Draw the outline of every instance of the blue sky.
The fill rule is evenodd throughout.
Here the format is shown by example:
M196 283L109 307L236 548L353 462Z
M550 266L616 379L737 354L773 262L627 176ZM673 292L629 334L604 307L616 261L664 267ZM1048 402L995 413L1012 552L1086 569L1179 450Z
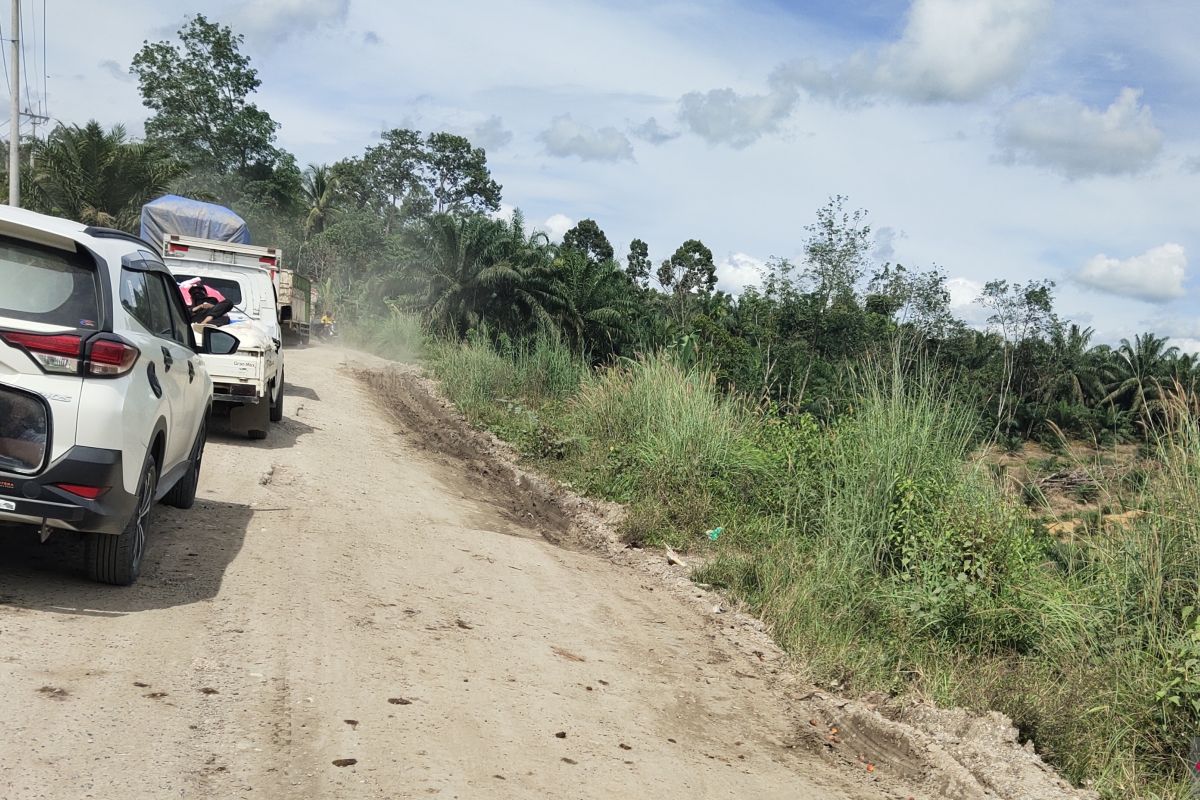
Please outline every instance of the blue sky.
M983 322L972 300L986 279L1055 279L1061 312L1096 328L1098 339L1110 342L1151 327L1189 349L1200 349L1200 285L1193 262L1200 257L1200 47L1200 5L1190 1L1105 2L1101 0L811 0L613 0L587 3L558 0L387 2L380 0L277 0L192 2L127 0L98 17L86 0L59 0L49 11L49 101L52 114L67 121L98 120L139 131L145 115L126 69L141 40L167 37L189 13L200 11L241 31L264 84L256 101L283 124L279 140L305 164L361 153L386 125L461 132L484 146L507 203L555 234L584 216L597 219L621 254L634 236L647 240L653 257L664 258L685 239L699 237L715 251L723 287L735 291L754 280L767 257L797 258L815 209L836 193L871 212L880 256L914 267L940 266L950 277L957 312L972 322Z

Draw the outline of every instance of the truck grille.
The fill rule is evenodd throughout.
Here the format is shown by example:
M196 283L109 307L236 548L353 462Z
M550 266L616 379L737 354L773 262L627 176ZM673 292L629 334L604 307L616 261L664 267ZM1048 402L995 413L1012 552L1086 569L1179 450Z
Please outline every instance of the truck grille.
M35 473L41 468L45 460L49 439L48 410L44 401L35 395L0 385L0 469L23 473Z

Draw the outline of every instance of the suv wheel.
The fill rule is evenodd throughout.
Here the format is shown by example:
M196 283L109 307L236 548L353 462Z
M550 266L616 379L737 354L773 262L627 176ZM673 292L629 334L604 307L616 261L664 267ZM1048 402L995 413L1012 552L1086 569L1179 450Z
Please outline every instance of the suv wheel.
M190 456L188 468L184 474L164 497L164 503L182 509L188 509L192 507L195 501L206 439L206 422L202 422Z
M156 492L158 474L157 465L152 456L148 456L139 483L137 501L130 519L121 533L117 535L94 533L87 536L86 555L88 575L92 580L117 585L131 585L138 579L145 550L148 523Z
M270 412L270 422L279 422L283 419L284 391L284 385L283 376L281 372L280 382L276 388L275 398L272 404Z

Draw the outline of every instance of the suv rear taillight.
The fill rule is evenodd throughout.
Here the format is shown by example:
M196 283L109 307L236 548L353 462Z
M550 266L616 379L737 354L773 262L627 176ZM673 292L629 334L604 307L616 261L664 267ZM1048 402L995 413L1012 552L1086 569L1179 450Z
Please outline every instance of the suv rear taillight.
M85 370L86 374L98 377L115 377L127 373L133 366L140 354L138 349L125 342L107 339L98 339L91 344L85 364Z
M3 332L0 337L7 344L23 350L33 358L45 372L63 374L77 374L79 370L82 344L82 339L79 335L65 334L46 335L17 332Z
M23 350L47 373L91 376L96 377L116 377L128 373L140 355L140 350L121 339L110 334L101 334L88 342L85 353L82 337L72 334L61 334L49 335L18 332L2 332L0 337L5 343Z

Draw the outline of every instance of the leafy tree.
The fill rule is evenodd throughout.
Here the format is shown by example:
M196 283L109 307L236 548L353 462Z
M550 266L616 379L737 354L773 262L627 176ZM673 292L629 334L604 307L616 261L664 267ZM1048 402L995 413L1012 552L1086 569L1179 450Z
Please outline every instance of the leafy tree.
M998 280L986 282L979 299L980 304L991 311L988 321L999 333L1004 343L1003 358L996 417L998 426L1011 417L1010 397L1016 366L1015 358L1021 344L1030 338L1037 338L1049 330L1056 320L1053 311L1053 296L1054 282L1047 280L1032 280L1024 284Z
M366 195L369 204L384 216L387 229L391 230L397 219L425 216L433 209L434 201L423 179L422 171L426 160L425 144L418 131L407 129L393 129L383 133L381 144L368 148L363 159L364 170L358 172L364 184L359 190Z
M691 239L683 243L670 258L662 261L657 272L657 277L661 286L673 295L677 322L683 325L688 297L694 292L711 293L716 285L715 267L711 250L699 240Z
M899 323L911 325L927 337L943 337L952 326L953 317L949 309L950 297L944 273L936 268L922 272L909 271L902 265L883 264L873 275L868 285L867 310L889 317L896 317Z
M261 85L248 57L239 51L244 37L198 14L178 30L179 45L167 41L145 42L133 59L130 72L136 76L144 105L155 113L145 125L148 138L159 141L190 164L223 172L259 164L273 167L279 155L273 144L278 123L247 99Z
M87 224L135 230L139 221L141 206L165 192L172 181L183 173L184 167L156 143L131 142L120 124L107 131L94 121L82 126L59 125L45 141L35 146L30 205L38 210Z
M643 240L635 238L630 245L625 271L630 280L639 285L645 287L648 283L652 264L648 254L648 246Z
M583 219L564 234L562 245L564 249L574 250L593 262L611 261L614 256L614 251L607 237L595 221L591 219Z
M499 209L502 188L491 176L487 166L485 151L481 148L474 148L465 137L443 132L430 134L426 141L424 158L427 186L435 200L437 212L475 212L494 211Z
M827 306L839 298L853 297L859 284L868 269L871 244L871 227L866 223L867 212L860 209L850 213L844 210L848 197L837 195L818 211L816 223L805 227L809 237L804 245L805 263L802 275L822 304Z

